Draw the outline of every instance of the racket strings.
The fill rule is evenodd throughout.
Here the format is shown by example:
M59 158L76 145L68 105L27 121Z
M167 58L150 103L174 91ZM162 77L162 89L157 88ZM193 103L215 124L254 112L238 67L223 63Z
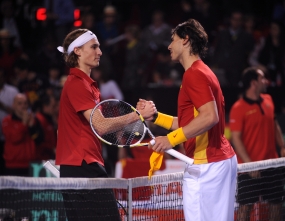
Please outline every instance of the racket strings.
M142 123L143 125L142 121L137 121L136 123L135 121L134 128L133 126L132 131L127 141L126 142L127 145L131 145L130 144L138 142L140 140L144 133L140 130L141 126L143 126Z
M138 116L131 107L123 102L111 101L113 102L107 102L103 103L97 107L97 112L97 114L95 110L91 120L92 122L92 126L96 133L104 140L110 143L117 145L131 145L139 142L142 138L144 136L145 130L144 124ZM104 120L100 120L103 116Z

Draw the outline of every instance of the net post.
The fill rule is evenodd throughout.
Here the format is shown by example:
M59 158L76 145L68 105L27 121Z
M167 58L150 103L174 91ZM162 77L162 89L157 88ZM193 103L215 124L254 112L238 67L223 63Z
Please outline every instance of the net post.
M132 179L128 179L128 221L132 221Z

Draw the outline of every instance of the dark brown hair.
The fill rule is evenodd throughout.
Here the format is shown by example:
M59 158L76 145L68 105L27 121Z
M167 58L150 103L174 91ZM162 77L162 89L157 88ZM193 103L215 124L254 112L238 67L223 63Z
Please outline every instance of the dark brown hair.
M195 55L200 55L198 56L203 57L206 55L207 51L208 36L204 29L200 23L194 19L189 19L189 20L178 25L172 30L172 35L176 34L178 36L183 39L186 39L188 36L188 40L190 44L190 55L194 54Z
M71 68L77 67L78 65L78 56L72 51L68 56L67 52L69 45L77 38L81 35L88 31L88 29L76 29L69 33L65 38L63 44L64 51L63 56L67 66Z

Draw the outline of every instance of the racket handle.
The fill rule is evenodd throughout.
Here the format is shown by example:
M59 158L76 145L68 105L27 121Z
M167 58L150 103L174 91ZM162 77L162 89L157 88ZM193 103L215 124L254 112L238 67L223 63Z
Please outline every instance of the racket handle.
M183 154L173 149L168 149L170 150L166 150L165 152L184 162L190 165L192 165L194 161L194 159L190 158Z
M155 144L155 140L153 138L150 142L151 145L153 146Z
M166 150L165 152L182 161L190 165L192 165L194 161L194 159L190 158L183 154L173 149L168 149L170 150ZM153 146L155 143L155 139L152 139L150 142L151 145Z

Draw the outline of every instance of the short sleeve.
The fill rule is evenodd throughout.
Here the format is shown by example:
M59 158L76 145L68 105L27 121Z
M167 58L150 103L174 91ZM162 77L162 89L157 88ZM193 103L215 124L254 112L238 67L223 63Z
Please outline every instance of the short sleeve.
M229 124L231 132L232 131L240 131L241 133L243 126L243 113L239 108L239 107L236 102L236 104L234 104L230 111Z
M197 71L194 71L190 74L186 75L185 84L182 86L186 88L186 92L189 96L193 103L196 109L209 102L215 100L215 98L212 91L211 84L210 80L206 77L204 73L201 72L196 70Z
M69 99L71 104L75 110L77 112L78 112L94 108L96 104L96 100L97 100L92 91L91 85L87 82L81 79L75 78L69 83L67 90L67 95Z

